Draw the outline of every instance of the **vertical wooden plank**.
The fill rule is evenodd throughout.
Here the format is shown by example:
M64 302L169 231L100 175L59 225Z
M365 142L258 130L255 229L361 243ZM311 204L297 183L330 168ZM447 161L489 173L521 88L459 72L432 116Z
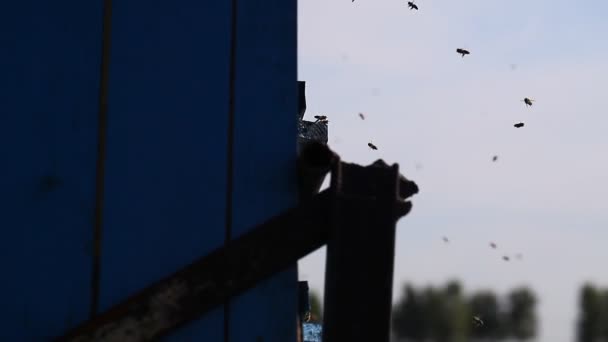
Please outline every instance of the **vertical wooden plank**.
M102 2L73 0L24 0L3 3L0 13L0 42L3 46L0 58L0 158L2 165L0 172L0 224L3 234L3 244L0 250L0 267L3 276L0 285L0 341L46 341L88 317L91 288L91 247L95 198L98 103L102 28Z
M229 94L230 2L222 0L178 0L169 2L156 0L124 0L114 1L110 77L105 217L102 249L101 308L105 309L150 283L182 267L223 244L225 227L226 140ZM168 340L181 341L202 340L216 342L223 340L223 313L222 309L178 331Z
M296 185L295 172L298 105L297 100L297 0L271 0L264 2L253 0L237 0L236 28L236 48L234 134L233 216L232 239L267 219L296 204ZM296 341L297 289L297 270L295 264L292 268L262 283L253 290L232 302L228 308L229 342L257 341L272 342Z

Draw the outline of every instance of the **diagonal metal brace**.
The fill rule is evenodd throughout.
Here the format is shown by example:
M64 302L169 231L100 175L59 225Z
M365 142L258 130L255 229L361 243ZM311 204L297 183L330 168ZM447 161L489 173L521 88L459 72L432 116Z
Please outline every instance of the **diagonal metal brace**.
M354 196L339 192L342 183L352 184L353 178L344 180L340 177L343 168L350 169L354 164L341 163L339 158L324 145L312 145L300 164L300 168L307 170L302 174L310 174L316 179L329 169L328 165L323 166L323 161L331 164L332 187L304 201L297 207L289 210L271 219L219 249L140 291L96 317L82 324L54 341L116 341L127 342L151 341L167 335L181 326L201 316L251 288L263 280L289 267L303 257L326 244L332 235L333 228L338 222L341 226L349 213L334 206L339 197L343 208L346 202L349 211L365 212L375 200L372 187ZM401 176L402 189L410 189L399 194L393 188L392 198L401 198L395 204L393 215L388 221L395 222L410 210L411 204L402 200L418 192L416 185ZM378 168L388 167L384 162L379 161L367 168L354 165L361 170L369 168L371 172L359 171L355 181L363 184L377 184ZM311 158L315 167L306 167L306 158ZM310 193L309 184L317 184L318 180L303 183ZM355 185L350 185L346 188L350 189Z

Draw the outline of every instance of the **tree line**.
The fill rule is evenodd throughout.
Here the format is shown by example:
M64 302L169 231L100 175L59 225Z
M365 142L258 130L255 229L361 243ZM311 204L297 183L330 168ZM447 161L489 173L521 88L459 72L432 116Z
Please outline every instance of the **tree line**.
M479 341L499 341L509 339L514 339L523 341L535 337L537 330L537 319L535 311L536 296L530 289L525 287L514 289L502 298L490 290L476 292L468 296L464 295L460 283L452 281L442 288L431 287L415 288L407 283L404 287L400 299L394 307L392 327L396 338L401 341L433 341L438 342Z
M537 299L533 291L526 287L515 288L503 297L489 290L475 292L469 295L464 295L460 284L454 280L443 287L434 287L416 288L408 284L404 286L400 297L393 309L392 327L395 337L400 341L432 341L437 342L480 341L489 342L513 339L525 341L536 336L538 321L536 314ZM578 342L608 341L608 288L603 288L587 283L582 286L579 293L579 311L576 328ZM322 323L322 305L318 293L311 291L311 321Z

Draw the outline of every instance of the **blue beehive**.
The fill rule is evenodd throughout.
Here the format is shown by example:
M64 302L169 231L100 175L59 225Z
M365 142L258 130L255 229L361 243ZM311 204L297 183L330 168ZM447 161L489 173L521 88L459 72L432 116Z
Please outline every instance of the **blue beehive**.
M0 60L0 155L4 164L0 172L0 220L5 242L0 263L4 275L0 287L2 303L0 341L45 341L64 332L98 312L104 311L152 282L193 261L296 203L295 163L297 152L297 129L296 0L217 0L195 1L124 0L120 1L29 0L6 3L0 14L0 38L4 47ZM222 307L173 333L167 341L296 341L297 274L296 265Z

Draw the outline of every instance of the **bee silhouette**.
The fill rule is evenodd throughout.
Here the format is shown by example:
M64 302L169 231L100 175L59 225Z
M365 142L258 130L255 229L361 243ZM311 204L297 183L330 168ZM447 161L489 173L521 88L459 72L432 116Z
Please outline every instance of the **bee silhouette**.
M322 115L320 116L314 116L315 119L318 119L314 122L320 122L326 124L328 123L327 117Z
M468 50L460 48L456 49L456 51L457 53L462 55L463 58L466 55L470 54L470 52Z
M368 146L373 150L377 150L378 149L374 144L370 142L369 144L368 142Z
M408 1L408 5L411 11L412 9L414 10L418 10L418 6L412 1Z
M507 256L503 256L503 260L505 261L509 261L511 259Z
M515 129L516 128L520 128L524 126L524 124L525 123L522 122L514 124Z
M496 249L497 245L493 242L491 242L490 245L493 249Z
M448 238L444 236L443 238L442 236L443 241L446 243L450 242L449 241Z
M496 154L494 157L493 155L492 161L495 162L497 161L498 157Z
M522 100L520 100L526 104L526 106L527 106L531 107L533 104L534 100L532 100L526 97Z
M484 325L484 323L481 319L481 318L477 316L473 316L473 322L476 326L480 327Z
M363 113L360 113L358 114L361 119L364 120L365 120L365 117Z

